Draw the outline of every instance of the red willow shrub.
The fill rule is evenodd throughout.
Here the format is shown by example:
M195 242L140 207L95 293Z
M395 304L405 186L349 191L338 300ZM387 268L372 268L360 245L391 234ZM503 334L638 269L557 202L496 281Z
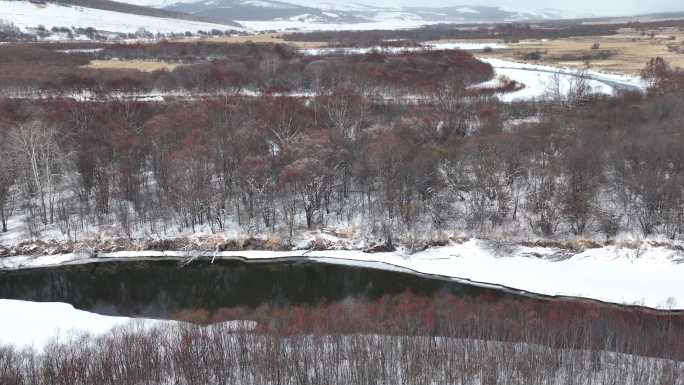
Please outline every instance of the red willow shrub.
M58 47L50 45L11 44L0 47L0 88L20 88L24 91L46 91L53 95L68 94L85 90L98 93L126 92L137 93L151 90L215 92L231 93L246 88L270 93L307 90L320 91L320 87L331 89L351 86L359 90L371 86L379 92L396 92L403 93L438 89L446 78L458 78L460 83L466 85L490 79L493 75L492 67L464 51L415 52L390 55L375 53L367 55L346 55L306 56L285 45L257 44L237 44L162 42L154 44L107 45L99 52L67 53L58 51ZM149 73L123 69L96 69L83 67L93 59L113 60L151 60L183 64L171 71L162 70Z
M234 319L248 319L256 321L261 332L290 335L307 334L354 333L394 335L424 335L531 343L561 348L607 350L633 354L684 360L684 315L680 312L654 311L644 308L602 304L590 301L559 300L542 300L509 296L498 298L488 295L473 297L461 297L450 295L427 297L406 292L398 296L387 296L377 301L351 301L319 305L311 307L299 306L284 308L261 307L252 312L245 309L224 309L203 320L213 323Z
M570 301L504 300L486 297L464 299L452 296L422 297L407 293L373 302L349 302L309 307L294 307L282 309L224 309L211 316L205 311L189 311L181 314L187 322L198 316L203 322L240 319L257 319L257 329L244 322L220 323L206 327L184 324L153 329L130 325L98 338L86 336L49 344L41 351L19 350L10 346L0 346L0 383L4 385L68 385L255 384L464 384L513 384L680 385L684 374L684 364L675 361L649 358L644 356L682 358L682 316ZM639 353L646 356L615 353L611 351Z

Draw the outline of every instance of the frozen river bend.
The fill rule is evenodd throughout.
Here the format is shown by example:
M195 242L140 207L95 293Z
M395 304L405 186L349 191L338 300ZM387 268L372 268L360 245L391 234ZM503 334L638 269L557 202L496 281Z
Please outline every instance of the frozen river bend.
M500 77L504 77L515 81L526 86L520 90L498 96L504 102L520 100L545 99L549 85L553 82L555 75L560 81L560 88L567 91L575 80L581 76L585 76L592 93L609 95L613 95L621 91L639 92L647 90L647 82L637 76L591 71L581 72L577 70L543 65L531 64L492 58L478 58L494 67L495 79L482 85L496 86Z
M521 62L507 59L479 57L478 59L491 65L495 73L494 79L480 85L480 87L500 87L500 78L504 77L525 86L514 92L499 95L499 99L505 102L521 100L543 99L547 97L547 91L555 76L559 78L561 90L567 91L580 75L586 78L592 93L609 95L613 95L620 91L643 92L648 88L648 83L639 76L616 73L608 73L591 70L581 71L575 69ZM300 51L306 55L317 56L334 54L341 55L363 55L375 52L379 52L388 55L410 52L419 52L433 50L452 50L457 49L469 51L494 50L506 48L506 45L497 43L477 43L465 42L435 43L427 43L417 47L393 47L389 48L379 47L355 48L327 48L305 49Z

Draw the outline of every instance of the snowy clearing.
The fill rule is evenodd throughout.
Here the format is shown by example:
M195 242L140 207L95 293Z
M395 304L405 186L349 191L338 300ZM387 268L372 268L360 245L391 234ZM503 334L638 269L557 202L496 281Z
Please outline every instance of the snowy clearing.
M43 347L52 340L66 341L70 338L86 334L96 336L101 335L117 327L133 322L132 318L104 316L75 309L72 305L61 303L42 303L1 299L0 301L0 344L10 344L17 347L33 347L39 349ZM169 321L162 321L141 319L134 321L142 327L153 327Z
M432 49L437 50L453 50L457 49L464 50L483 50L489 48L494 50L499 49L504 49L508 47L507 45L499 43L479 42L457 41L459 42L427 42L422 45Z
M53 27L68 27L85 28L92 27L101 31L125 33L134 33L141 28L153 33L182 33L188 31L194 33L200 30L209 31L213 29L223 30L239 29L225 25L185 20L144 16L110 11L49 3L44 5L33 4L29 2L0 0L0 19L13 23L24 31L29 28L35 28L41 25L49 30Z
M120 327L133 326L137 328L146 329L163 326L171 326L180 325L178 321L173 321L107 316L92 313L75 309L72 305L61 303L36 302L0 299L0 340L0 344L8 344L18 348L32 347L40 350L52 341L67 342L71 339L85 335L100 336ZM230 321L222 324L232 330L253 330L257 325L252 321Z
M359 48L308 48L299 50L302 54L310 56L319 56L335 54L344 55L363 55L375 52L381 52L387 54L397 54L409 52L421 52L431 50L484 50L485 48L498 49L506 48L506 46L501 44L495 43L463 42L450 42L446 43L440 42L429 42L416 47L382 47L378 46Z
M437 24L437 22L428 22L421 20L412 20L391 19L364 23L330 23L310 22L295 20L263 21L235 20L236 22L251 30L258 31L342 31L353 30L357 31L374 30L382 30L389 29L393 30L418 28L430 24Z
M515 246L498 246L488 241L473 239L461 244L433 248L413 254L401 252L371 253L348 250L271 252L267 251L209 252L162 252L154 251L132 252L121 252L94 255L70 254L51 256L17 256L0 259L0 269L13 270L46 267L64 264L77 264L127 260L184 260L195 257L205 257L221 259L271 260L275 259L302 258L318 262L350 265L431 275L437 278L446 278L487 287L503 287L544 295L577 297L624 305L636 305L665 310L684 309L684 256L681 252L664 247L644 246L637 248L607 246L576 253L566 250L551 248Z

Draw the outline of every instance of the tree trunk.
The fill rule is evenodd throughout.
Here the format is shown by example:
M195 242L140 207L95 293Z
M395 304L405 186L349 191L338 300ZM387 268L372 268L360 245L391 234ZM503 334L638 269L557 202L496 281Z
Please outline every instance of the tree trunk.
M5 212L4 207L0 207L0 219L2 226L2 232L4 233L8 232L7 223L7 219L5 215Z
M312 229L312 226L314 210L311 208L306 208L305 210L307 226L307 229L310 230Z

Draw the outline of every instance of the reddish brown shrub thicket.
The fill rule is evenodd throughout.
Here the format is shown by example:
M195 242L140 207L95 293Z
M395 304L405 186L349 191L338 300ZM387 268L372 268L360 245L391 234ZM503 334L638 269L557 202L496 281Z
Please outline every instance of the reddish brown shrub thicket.
M228 319L256 319L259 326L253 330L249 323L221 323L206 327L183 324L152 329L131 325L100 337L73 337L70 341L50 344L38 352L0 345L0 380L3 385L77 384L81 385L120 384L399 384L413 385L438 383L459 384L613 384L644 385L681 384L684 366L677 360L656 357L682 358L682 316L657 314L571 302L552 304L528 300L504 302L490 298L463 299L451 296L433 298L419 297L408 293L370 303L349 302L322 306L248 310L244 309L222 310L214 315ZM206 311L183 313L186 321L195 316L208 320Z
M246 88L268 92L282 92L325 88L352 87L356 88L372 87L384 92L391 90L401 92L436 89L447 78L457 78L464 85L487 80L492 77L493 71L490 65L479 61L470 54L463 51L419 52L385 56L381 54L326 56L322 57L306 56L285 45L272 45L162 42L157 44L88 45L85 52L62 52L68 47L82 47L74 44L63 47L55 45L8 44L0 46L0 89L17 88L26 91L49 91L53 94L78 92L86 90L98 93L121 92L139 92L149 90L226 91ZM91 69L83 67L93 59L141 60L170 62L183 65L171 71L157 71L150 73L119 69ZM87 52L92 46L103 50L95 52Z

